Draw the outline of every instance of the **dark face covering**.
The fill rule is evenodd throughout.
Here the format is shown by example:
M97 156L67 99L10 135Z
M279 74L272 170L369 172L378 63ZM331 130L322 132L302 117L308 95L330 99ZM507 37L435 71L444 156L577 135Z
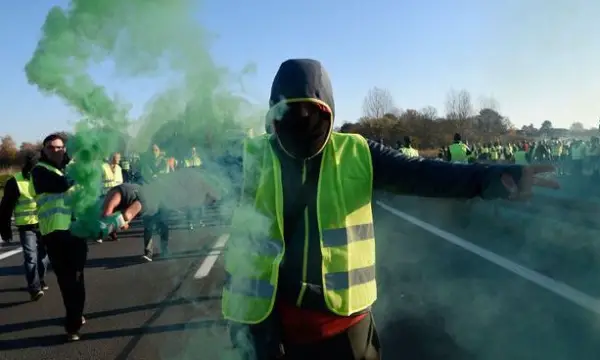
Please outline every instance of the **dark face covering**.
M310 103L290 103L287 109L281 120L274 121L274 129L280 144L284 151L296 159L308 159L313 157L321 152L330 135L332 127L332 115L318 105Z

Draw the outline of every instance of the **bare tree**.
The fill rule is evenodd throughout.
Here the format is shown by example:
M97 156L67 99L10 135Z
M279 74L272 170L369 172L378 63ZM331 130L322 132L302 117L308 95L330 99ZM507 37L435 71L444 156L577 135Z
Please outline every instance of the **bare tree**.
M438 119L438 113L436 108L432 106L426 106L425 108L421 109L421 113L424 118L430 120L434 120Z
M382 118L385 114L390 113L394 113L396 109L394 103L393 98L389 90L375 87L370 89L365 98L363 104L363 115L368 118Z
M474 114L474 112L470 93L466 90L462 90L458 91L452 90L447 94L446 103L446 115L447 119L452 120L457 120L462 121L466 120Z

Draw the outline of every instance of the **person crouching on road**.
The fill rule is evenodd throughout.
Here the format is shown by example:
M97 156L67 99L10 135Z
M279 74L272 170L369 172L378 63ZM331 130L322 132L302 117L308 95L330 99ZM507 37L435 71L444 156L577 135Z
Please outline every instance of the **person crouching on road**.
M223 317L230 322L230 335L236 347L250 359L295 359L376 360L381 358L379 338L371 311L377 297L375 242L371 202L374 189L414 196L457 198L528 198L533 184L557 187L556 182L534 178L535 173L553 171L552 167L524 167L512 165L494 165L460 164L406 157L396 150L366 139L360 135L333 132L334 106L332 87L326 71L318 61L307 59L293 59L282 62L271 89L269 118L273 121L274 134L247 139L244 147L242 200L236 212L224 258L226 281L223 288L222 307Z
M15 224L18 230L19 237L23 252L25 273L29 292L33 302L40 299L48 288L45 282L45 278L49 261L45 247L41 242L38 224L37 209L33 191L31 191L31 171L37 160L36 154L28 153L25 157L25 161L21 171L7 181L4 189L4 193L0 205L0 235L4 241L10 242L12 238L11 217L14 211Z
M110 161L102 164L103 170L102 176L103 184L102 198L107 194L110 189L114 187L123 183L123 172L120 166L120 162L121 156L119 152L116 152L111 155ZM112 241L117 241L118 239L116 231L109 234L108 239ZM96 243L102 243L104 239L96 239Z
M161 208L165 208L163 199L173 194L162 191L157 191L151 184L141 185L125 183L112 188L107 195L104 201L101 221L105 223L109 232L116 229L126 230L129 226L129 222L133 220L136 216L141 216L144 226L144 232L155 225L159 227L161 239L160 248L163 255L168 255L169 227L162 215ZM200 179L196 177L197 182L196 186L198 192L205 195L206 202L214 201L220 197L212 189L212 187ZM144 241L144 259L147 261L152 261L154 248L152 241L148 242Z
M110 232L118 229L125 230L129 228L129 223L137 216L141 216L144 224L144 233L148 229L152 230L155 225L159 225L161 240L161 253L166 252L168 247L169 229L168 225L160 217L160 211L155 207L149 206L142 192L142 185L126 183L117 186L111 189L106 196L102 208L102 217L101 221L106 224L105 228ZM144 252L143 259L147 261L152 261L154 248L151 235L149 242L144 236Z
M79 340L79 331L84 322L83 313L86 296L84 278L84 269L87 258L88 249L86 240L75 236L70 231L72 219L72 210L69 204L73 183L65 175L65 168L69 161L65 145L66 139L60 134L51 134L44 139L40 161L33 168L31 174L33 188L35 192L38 209L39 226L42 242L46 247L49 258L60 288L66 312L65 327L69 341Z

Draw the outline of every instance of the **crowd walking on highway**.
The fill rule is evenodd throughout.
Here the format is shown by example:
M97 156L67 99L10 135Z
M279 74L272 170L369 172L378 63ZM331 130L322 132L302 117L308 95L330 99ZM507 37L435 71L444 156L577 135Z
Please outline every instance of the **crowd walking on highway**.
M444 161L422 159L407 136L398 150L355 134L333 132L335 109L332 86L326 71L318 60L292 59L282 62L272 84L265 134L246 137L241 158L232 162L231 176L241 176L240 200L231 225L232 235L224 254L225 280L222 291L222 315L228 321L232 344L248 359L347 359L376 360L384 354L371 310L377 299L376 261L372 206L373 189L414 196L466 199L474 198L523 200L532 197L532 186L558 188L557 182L537 176L554 170L553 164L537 164L535 160L547 150L532 151L525 164L517 154L525 146L500 150L499 145L468 146L457 133L452 144L442 152ZM85 285L84 276L89 240L117 240L116 231L126 229L134 218L141 216L144 224L144 259L151 262L154 257L152 239L156 227L160 236L161 256L168 256L169 225L165 216L168 198L150 199L145 189L183 168L201 168L203 164L195 149L191 149L189 158L178 161L162 152L158 144L153 144L150 151L135 158L114 153L103 167L102 211L96 239L82 239L72 233L73 212L68 198L76 185L65 173L70 160L66 150L66 139L56 133L45 138L39 160L31 158L12 182L2 201L1 227L3 240L11 239L10 215L14 214L19 235L24 248L26 276L33 300L39 300L45 288L46 253L59 285L65 308L65 327L68 341L79 340L81 327L84 323ZM257 236L246 225L248 209L268 220L268 229ZM207 192L207 201L218 196L214 190ZM184 209L191 219L192 209Z

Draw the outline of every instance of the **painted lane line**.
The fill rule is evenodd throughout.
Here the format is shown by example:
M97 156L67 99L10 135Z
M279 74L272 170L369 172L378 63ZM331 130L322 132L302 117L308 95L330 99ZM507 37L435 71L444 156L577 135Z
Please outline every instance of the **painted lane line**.
M417 218L396 209L380 201L375 203L392 214L409 222L432 234L437 236L490 262L555 294L596 314L600 314L600 301L580 291L509 260L467 241L453 234L438 228Z
M229 238L230 234L221 234L218 238L214 244L208 255L204 260L197 271L194 276L195 279L200 279L206 277L208 275L215 264Z
M15 249L0 253L0 260L1 260L5 259L22 252L22 248L20 247Z

